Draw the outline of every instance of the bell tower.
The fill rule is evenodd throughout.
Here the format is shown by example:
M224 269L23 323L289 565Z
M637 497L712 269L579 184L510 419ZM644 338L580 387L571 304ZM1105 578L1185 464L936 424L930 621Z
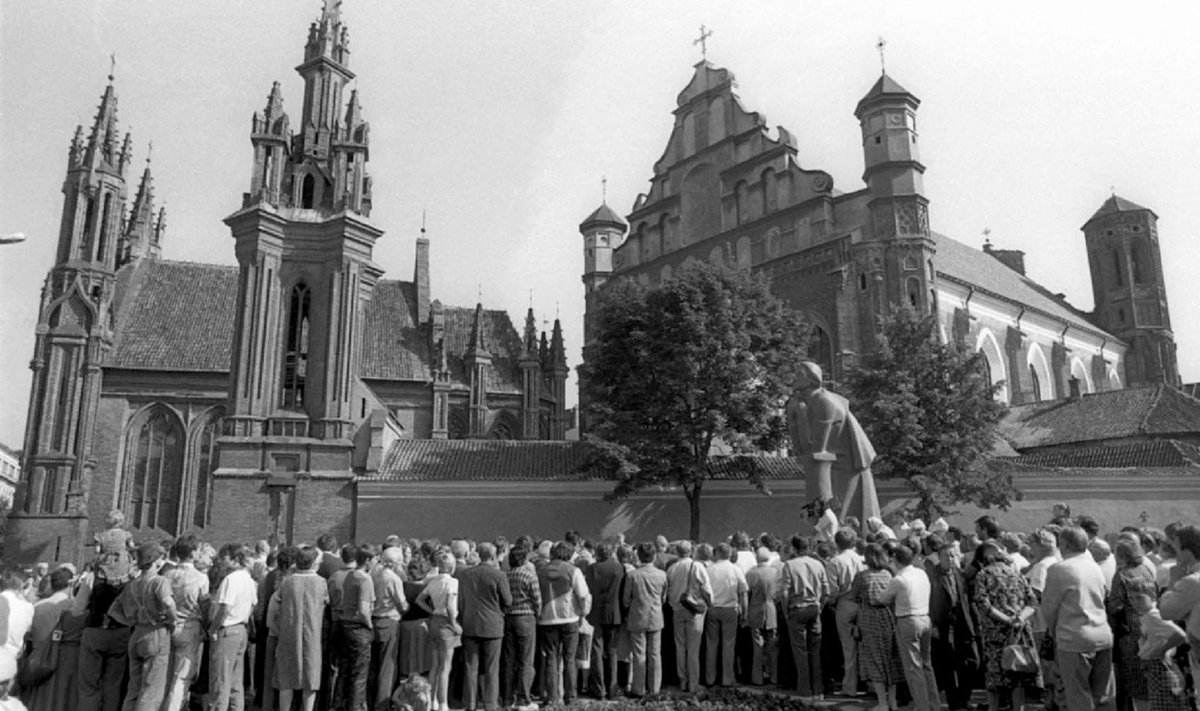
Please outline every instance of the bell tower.
M111 73L89 133L79 126L70 145L66 175L63 185L64 202L55 262L43 284L33 357L29 364L34 373L24 443L23 477L9 525L9 555L23 559L61 559L82 550L87 529L87 499L95 463L91 451L99 401L103 362L112 345L112 306L126 192L125 174L131 158L131 136L120 137L117 120L117 98ZM32 541L55 541L56 550L27 550Z
M1101 327L1130 344L1125 363L1125 385L1157 383L1179 385L1176 349L1168 308L1157 227L1157 215L1152 211L1113 194L1082 227L1088 252L1095 307L1092 319Z
M348 32L337 0L326 0L320 16L309 28L301 64L296 69L305 83L299 132L293 133L278 81L271 88L264 109L252 117L250 142L254 150L250 186L240 209L225 219L232 232L239 267L238 308L234 328L229 405L217 477L247 478L246 486L265 477L271 494L272 530L259 533L290 540L293 535L309 537L311 525L343 530L349 523L350 497L334 483L352 480L353 437L364 418L364 407L355 407L363 313L382 271L372 260L373 246L383 232L370 221L371 181L365 167L369 157L369 125L364 119L357 92L344 99L344 88L352 78ZM346 499L346 510L332 515L338 520L312 521L294 519L297 482L312 478L329 482L330 491Z
M923 193L923 174L926 167L920 162L916 111L921 101L884 72L855 108L855 116L860 121L865 167L863 178L869 189L869 237L856 246L855 265L859 283L867 298L861 300L862 343L871 344L878 319L892 305L905 304L925 313L936 310L935 271L932 264L935 246L930 234L927 200Z

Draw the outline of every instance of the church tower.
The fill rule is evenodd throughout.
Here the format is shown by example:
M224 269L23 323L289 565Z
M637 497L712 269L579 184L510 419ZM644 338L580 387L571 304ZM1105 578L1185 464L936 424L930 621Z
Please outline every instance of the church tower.
M271 531L280 540L315 537L319 526L347 532L350 525L353 438L366 408L355 407L363 312L382 271L372 260L373 245L383 232L370 222L371 182L367 172L369 131L355 91L346 99L343 91L350 80L348 31L336 0L326 0L321 16L309 28L302 62L296 69L305 83L298 132L293 134L278 82L271 88L265 108L252 119L250 140L254 150L250 189L240 210L225 219L232 231L239 268L238 305L234 328L229 409L216 477L236 480L218 490L235 497L259 491L264 479L271 498ZM341 503L342 509L327 503L328 520L295 516L297 503L310 495ZM309 495L297 494L298 481L312 479Z
M1095 307L1093 318L1097 325L1127 342L1130 346L1125 363L1125 385L1154 383L1179 384L1175 344L1169 316L1157 228L1157 215L1152 211L1113 194L1082 227L1088 253Z
M923 193L923 174L926 168L920 161L916 124L917 98L884 73L857 105L854 116L860 121L865 164L864 179L870 192L868 237L856 247L855 264L860 289L868 297L860 300L861 347L870 347L880 318L892 304L907 304L925 313L936 310L933 259L935 248L930 233L927 200Z
M19 555L32 559L60 559L60 551L81 551L87 531L87 497L96 463L91 452L99 402L103 362L112 345L112 305L126 191L125 173L131 158L131 136L120 139L117 120L117 101L111 74L89 134L79 125L71 144L63 188L64 202L55 262L43 285L34 353L30 363L33 374L25 440L24 476L10 523L9 544L21 548L31 541L54 541L57 550L22 551Z

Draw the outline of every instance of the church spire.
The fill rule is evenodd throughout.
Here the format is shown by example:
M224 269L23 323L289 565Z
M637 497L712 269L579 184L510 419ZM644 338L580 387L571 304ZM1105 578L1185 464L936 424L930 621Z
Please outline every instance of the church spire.
M556 318L553 325L550 347L550 358L552 367L557 368L567 368L567 363L561 323L560 319Z
M118 102L113 82L113 77L110 73L109 82L101 98L87 143L83 146L81 132L77 132L74 145L79 144L82 149L77 152L73 149L73 156L90 168L112 173L121 178L131 157L131 136L127 133L123 143L119 145L119 129L117 115Z
M536 319L532 305L527 312L523 338L525 355L538 355L538 336Z
M120 239L120 247L116 266L119 268L125 264L143 258L158 258L161 253L161 230L165 225L164 214L162 210L155 212L153 181L150 156L147 154L146 165L124 231Z

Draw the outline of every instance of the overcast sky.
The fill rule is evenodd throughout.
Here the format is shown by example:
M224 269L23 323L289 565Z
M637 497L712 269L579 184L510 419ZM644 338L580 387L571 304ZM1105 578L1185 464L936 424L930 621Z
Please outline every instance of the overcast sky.
M1200 311L1193 244L1200 231L1200 98L1195 75L1200 62L1196 3L733 2L429 1L346 0L343 5L363 112L372 125L370 170L374 178L374 218L385 230L374 256L390 278L412 279L414 241L423 209L428 211L433 296L450 305L472 306L481 288L486 306L506 309L519 321L531 298L540 317L562 316L573 367L579 363L583 302L580 221L600 203L602 174L608 177L608 202L624 215L647 184L671 130L676 97L701 55L693 42L702 23L712 29L708 59L735 72L743 105L796 135L801 165L830 171L839 190L861 187L862 157L853 107L879 75L878 36L887 37L887 72L921 99L919 122L933 229L979 247L985 227L998 247L1026 250L1029 274L1085 311L1093 307L1081 226L1115 187L1117 194L1156 210L1183 378L1200 381ZM221 219L238 208L251 171L250 116L264 106L272 81L281 80L286 109L297 126L303 84L296 74L308 25L321 11L318 0L192 0L181 2L66 0L0 1L0 233L26 232L27 243L0 248L0 443L22 445L39 289L55 253L67 149L77 123L90 127L114 50L121 126L132 130L137 154L128 176L131 201L151 139L156 196L168 206L164 258L234 264L233 242Z

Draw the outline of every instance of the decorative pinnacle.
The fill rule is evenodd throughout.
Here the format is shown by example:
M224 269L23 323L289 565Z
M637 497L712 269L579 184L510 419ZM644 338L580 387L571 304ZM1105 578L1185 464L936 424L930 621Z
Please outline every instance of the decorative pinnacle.
M881 74L886 75L885 52L885 48L887 43L884 37L880 36L877 41L876 46L880 56L881 68Z
M700 27L700 35L698 39L694 40L693 45L700 45L702 52L702 60L706 60L707 46L707 39L713 35L712 31L707 29L703 23Z

